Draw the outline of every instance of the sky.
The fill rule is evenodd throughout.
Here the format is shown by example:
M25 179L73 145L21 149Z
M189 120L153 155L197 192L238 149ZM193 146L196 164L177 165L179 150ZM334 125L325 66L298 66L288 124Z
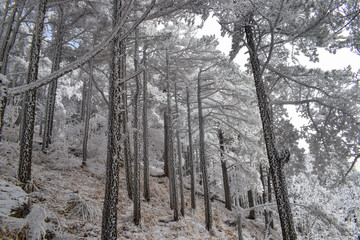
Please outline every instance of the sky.
M336 55L330 53L324 49L318 49L319 57L319 62L315 63L308 61L306 57L300 57L299 60L302 64L315 68L320 68L326 70L338 69L340 70L346 68L350 65L353 71L356 72L360 71L360 56L353 52L348 49L342 49L337 51ZM203 35L214 35L218 38L219 42L218 49L228 55L231 49L231 40L229 36L221 37L220 32L220 26L217 21L217 18L213 17L209 17L204 24L203 28L199 29L197 35L199 37ZM288 112L291 117L291 121L295 127L299 128L306 123L307 123L307 119L302 118L297 114L294 106L288 108ZM234 61L239 64L241 69L245 70L244 64L247 63L247 59L248 57L245 53L240 51ZM308 145L304 140L300 140L300 146L306 149ZM357 162L356 167L357 170L360 171L360 162ZM197 18L197 23L199 24L201 20Z

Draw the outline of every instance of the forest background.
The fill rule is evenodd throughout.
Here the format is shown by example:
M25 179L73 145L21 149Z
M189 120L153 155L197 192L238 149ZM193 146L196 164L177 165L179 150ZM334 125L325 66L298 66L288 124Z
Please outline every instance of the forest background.
M360 207L359 172L355 169L359 156L359 69L346 68L322 69L308 63L319 63L319 48L335 54L342 49L348 49L358 56L360 49L359 2L342 0L330 1L261 1L178 1L174 0L152 1L54 1L2 0L1 5L0 40L1 97L0 120L1 132L2 179L19 186L34 200L33 192L42 192L38 187L45 182L31 172L34 162L39 170L39 153L42 159L58 159L61 166L71 166L69 154L81 160L80 167L94 170L94 161L102 166L103 197L101 239L116 239L120 226L116 223L122 206L118 199L122 173L126 192L133 205L132 220L135 226L141 225L143 210L140 205L152 200L151 178L166 178L170 207L175 222L185 215L185 204L196 210L196 193L204 197L205 228L214 235L212 208L213 201L220 202L237 217L256 220L264 224L265 238L270 236L274 223L284 239L345 239L358 237ZM199 34L199 29L214 14L220 26L219 33L232 39L228 55L218 50L218 41L214 35ZM16 166L16 172L7 173L5 166ZM184 190L190 190L189 203L185 201ZM294 126L293 119L302 119L302 125ZM247 62L241 66L235 63L239 57ZM36 207L31 207L29 217ZM33 226L27 219L26 226Z

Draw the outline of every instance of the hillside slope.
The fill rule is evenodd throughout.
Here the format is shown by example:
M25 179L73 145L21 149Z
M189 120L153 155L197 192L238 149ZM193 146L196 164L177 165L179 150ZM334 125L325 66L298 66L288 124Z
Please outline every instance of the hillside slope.
M14 239L16 235L37 238L42 235L46 235L47 239L99 239L101 235L101 220L105 181L105 156L99 156L89 159L87 167L81 168L81 158L75 156L60 144L54 143L52 151L46 154L40 151L35 139L33 158L32 177L36 190L28 195L30 204L30 214L25 218L10 218L2 214L0 218L0 239ZM151 202L141 201L141 207L142 222L140 227L135 226L132 221L132 202L127 196L124 169L121 168L118 210L118 233L119 239L238 239L237 232L237 226L235 226L236 210L229 212L221 202L214 201L212 204L214 225L214 230L210 233L205 229L203 200L199 194L197 198L197 208L194 212L190 208L190 192L185 189L186 215L177 222L172 222L172 211L169 207L168 178L150 177ZM0 142L0 179L17 186L16 174L19 148L16 142ZM262 222L243 219L243 233L244 239L264 239L264 226ZM159 168L151 167L151 174L155 175L161 172ZM270 239L280 239L278 233L274 231ZM197 186L200 191L201 186Z

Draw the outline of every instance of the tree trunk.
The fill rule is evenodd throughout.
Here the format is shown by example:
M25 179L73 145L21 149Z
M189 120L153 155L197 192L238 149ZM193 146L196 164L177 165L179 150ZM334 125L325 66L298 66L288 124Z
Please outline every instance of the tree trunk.
M1 75L0 84L0 141L1 143L2 126L3 128L4 121L4 117L7 100L7 87L8 83L7 79L1 79L3 78Z
M145 200L149 202L150 200L149 176L149 167L148 146L148 121L147 112L148 108L147 101L148 96L147 89L147 73L145 70L143 73L143 149L144 147L143 153L143 157L144 167L143 171L144 185L144 193L143 193ZM147 46L146 43L143 49L143 65L146 66L146 60L147 56L146 55Z
M212 216L210 198L210 194L208 184L207 167L206 163L205 148L204 123L202 110L201 93L201 71L199 71L198 76L197 82L198 86L197 93L198 106L199 122L199 134L200 146L199 150L200 156L200 162L201 166L203 183L204 193L205 217L205 220L206 228L209 232L212 228Z
M272 192L271 181L271 177L269 173L269 170L267 168L267 180L268 190L268 194L267 192L268 199L267 199L270 204L272 201ZM269 220L269 224L272 230L273 228L274 230L274 222L272 218L272 210L269 210L268 214Z
M54 116L55 108L56 97L57 83L57 78L48 86L48 90L46 107L45 116L45 126L44 131L43 138L42 151L48 148L51 142L53 127ZM52 73L60 69L60 66L63 49L63 41L65 30L65 25L64 12L63 7L59 4L58 16L59 14L59 19L55 38L54 47L55 45L54 57L52 65Z
M228 177L226 162L224 159L224 150L225 152L224 145L224 140L223 133L221 129L218 129L218 134L220 149L221 166L222 170L223 182L224 191L225 201L225 206L228 210L232 211L231 200L230 192L230 188L229 184Z
M166 111L164 113L164 155L163 153L164 161L164 176L169 177L169 173L168 154L169 143L168 134L168 119Z
M134 174L133 201L133 220L135 225L139 225L141 217L140 202L140 174L139 151L139 143L138 120L139 116L138 116L140 85L139 77L137 75L135 78L136 87L134 97L134 117L133 122L134 136ZM138 56L138 29L135 29L135 35L134 58L134 63L135 73L138 69Z
M21 0L16 2L17 3L13 11L16 11L16 15L14 17L13 22L9 22L8 28L6 32L6 36L1 36L0 38L4 40L4 44L0 45L2 46L0 52L0 62L2 62L1 66L0 67L0 73L4 75L6 75L7 66L9 54L11 49L15 42L16 37L18 33L20 25L24 18L24 17L28 15L32 9L31 7L23 16L23 11L26 0ZM13 17L12 15L11 18Z
M254 199L252 190L251 189L247 191L249 192L247 193L248 197L249 208L253 208L255 206L254 203ZM254 210L250 210L250 213L248 217L247 215L247 219L255 220L256 216L255 215L255 210L253 209Z
M18 174L19 181L25 184L29 182L31 178L31 166L32 148L34 128L35 118L36 94L36 90L33 90L26 92L24 97L25 101L23 112L24 116L22 120L22 132L20 142L20 156ZM33 36L32 38L31 49L27 79L27 83L36 82L38 75L38 65L40 57L40 51L41 41L43 33L44 21L45 17L47 0L41 0L39 2L36 19L36 23Z
M244 239L242 233L242 216L240 212L237 217L238 233L238 238L239 240L243 240Z
M170 85L170 81L169 74L170 70L169 59L169 53L167 48L166 51L166 77L167 99L167 113L168 135L168 149L167 153L169 169L169 177L170 195L170 199L174 214L174 221L179 221L177 194L176 181L175 164L174 153L173 146L174 148L173 139L173 130L172 117L171 104Z
M125 137L124 140L124 148L123 152L124 156L124 161L126 176L126 186L129 199L133 199L133 185L132 156L130 142L130 135L128 129L128 118L127 89L127 83L125 82L121 84L122 93L121 95L122 105L123 111L121 115L122 117L122 132ZM126 75L126 45L124 40L120 42L120 49L121 53L120 60L120 78L124 79Z
M285 149L280 155L276 148L275 143L275 139L269 105L267 96L261 74L260 63L258 57L253 35L253 31L252 27L253 23L253 15L249 13L247 25L245 27L245 31L250 57L250 61L254 78L258 102L259 109L263 127L263 132L265 140L271 175L279 214L283 238L285 240L293 240L297 238L294 226L290 203L289 201L283 168L286 159L289 158L289 153Z
M184 193L184 188L183 179L182 166L181 147L180 137L179 122L179 110L178 105L177 90L176 81L175 83L175 103L177 118L177 122L178 120L176 131L177 145L178 165L179 182L180 192L181 206L180 211L182 216L185 216L185 212Z
M117 208L119 184L119 167L121 147L121 137L122 133L121 124L121 85L119 73L121 50L118 37L116 37L113 42L111 50L111 60L110 65L111 73L109 81L109 103L108 126L107 162L106 163L106 178L104 202L103 207L101 240L117 240ZM113 0L113 27L115 27L119 20L121 14L120 12L122 1L120 0Z
M266 172L263 167L261 163L260 166L260 179L262 183L263 189L263 201L262 203L264 204L268 202L267 190L266 177ZM269 228L269 215L267 210L265 208L264 213L265 222L266 232L268 232Z
M86 94L85 116L83 144L83 155L82 166L86 166L87 158L87 150L89 131L89 127L91 112L91 108L92 88L92 84L94 80L93 71L93 64L92 59L89 63L89 70L90 68L89 74L90 72L89 77L87 85Z
M187 117L188 129L189 147L188 156L190 164L191 185L191 207L192 209L196 209L195 187L195 175L194 168L193 149L192 136L191 121L190 102L189 89L188 87L186 88L187 94Z

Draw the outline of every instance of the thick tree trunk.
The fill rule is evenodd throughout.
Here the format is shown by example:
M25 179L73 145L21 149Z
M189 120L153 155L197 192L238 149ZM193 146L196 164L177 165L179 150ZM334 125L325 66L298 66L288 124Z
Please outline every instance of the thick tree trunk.
M259 109L263 127L263 131L265 140L271 175L279 214L283 238L285 240L293 240L297 238L294 226L290 203L288 196L287 189L283 167L285 160L289 158L289 153L284 149L280 155L276 148L275 143L275 139L272 120L270 116L270 109L266 92L261 74L260 63L258 58L257 51L254 40L252 25L253 25L253 18L250 13L247 24L245 27L245 31L250 57L250 61L254 78L258 102Z
M194 164L192 136L191 122L190 101L189 91L188 87L186 88L187 94L187 99L186 97L187 103L187 116L188 130L189 146L188 156L190 164L191 186L191 209L196 209L195 187L195 179Z
M185 212L184 193L184 187L183 180L182 165L181 146L180 137L179 122L178 123L176 130L177 147L178 163L178 167L180 194L181 206L180 211L182 216L185 216ZM175 102L177 118L178 118L177 121L179 121L179 112L178 103L177 93L177 89L176 82L175 83Z
M139 140L138 121L139 115L138 117L140 86L140 81L138 76L136 76L135 81L136 85L134 97L134 113L133 126L134 132L133 136L134 140L134 174L133 201L133 220L135 225L139 225L141 217L140 202L140 173L139 150ZM135 73L138 69L138 60L139 56L138 51L138 29L136 29L135 32L134 60Z
M149 166L148 145L148 121L147 112L148 108L147 101L148 96L147 89L147 73L145 70L143 73L143 149L144 147L143 153L143 157L144 167L143 171L144 185L144 192L143 194L146 201L150 201L150 197L149 176ZM146 58L147 58L146 54L147 46L145 45L143 49L143 65L146 66Z
M225 201L225 206L228 210L232 211L231 200L230 192L230 188L229 184L228 177L226 162L224 159L224 150L225 152L224 144L224 140L223 133L221 129L218 129L218 136L220 148L220 153L221 163L223 182L224 191Z
M198 84L197 89L198 110L199 118L199 136L200 146L199 150L200 156L200 162L201 166L203 183L204 193L205 216L205 220L206 228L209 232L212 228L212 213L210 199L210 194L208 184L207 167L206 163L205 148L205 144L204 123L202 110L201 93L201 70L198 75L197 84Z
M42 151L48 148L51 142L53 127L54 116L55 108L56 96L57 84L57 80L54 80L48 87L47 101L46 105L45 118L45 126L44 131L43 138ZM60 4L58 12L59 18L55 40L54 46L55 46L53 63L52 64L52 73L60 69L60 65L61 61L63 46L63 39L65 31L65 25L64 12L63 8Z
M103 208L102 223L102 227L101 240L117 240L117 209L119 185L119 167L121 148L121 138L122 134L121 123L121 85L119 73L121 50L118 37L116 37L113 42L111 52L111 60L110 65L111 73L109 81L109 103L108 126L107 162L106 163L106 175L105 192ZM113 27L115 27L119 20L121 14L120 12L122 1L120 0L113 0Z
M168 140L168 148L167 155L168 159L169 175L170 200L173 208L174 216L174 221L178 221L179 219L178 208L177 193L176 182L175 161L174 156L173 131L172 116L171 103L170 84L170 80L169 75L170 71L169 54L168 49L166 49L166 77L167 99L167 108Z
M24 97L25 101L23 112L24 116L22 120L22 132L20 142L20 156L18 173L18 177L21 182L25 184L29 182L31 178L31 166L32 148L34 128L35 118L36 94L36 90L33 90L26 92ZM38 65L40 57L40 51L41 41L43 33L44 21L45 17L47 0L41 0L39 2L36 19L36 25L35 27L31 45L31 51L29 61L29 65L27 79L27 83L36 82L38 75Z
M90 68L89 74L90 72L89 77L87 85L86 94L85 116L84 128L83 145L83 153L82 166L86 166L87 158L87 150L89 131L89 127L91 112L91 108L92 88L92 84L94 80L93 71L93 63L91 60L89 63L89 70Z

